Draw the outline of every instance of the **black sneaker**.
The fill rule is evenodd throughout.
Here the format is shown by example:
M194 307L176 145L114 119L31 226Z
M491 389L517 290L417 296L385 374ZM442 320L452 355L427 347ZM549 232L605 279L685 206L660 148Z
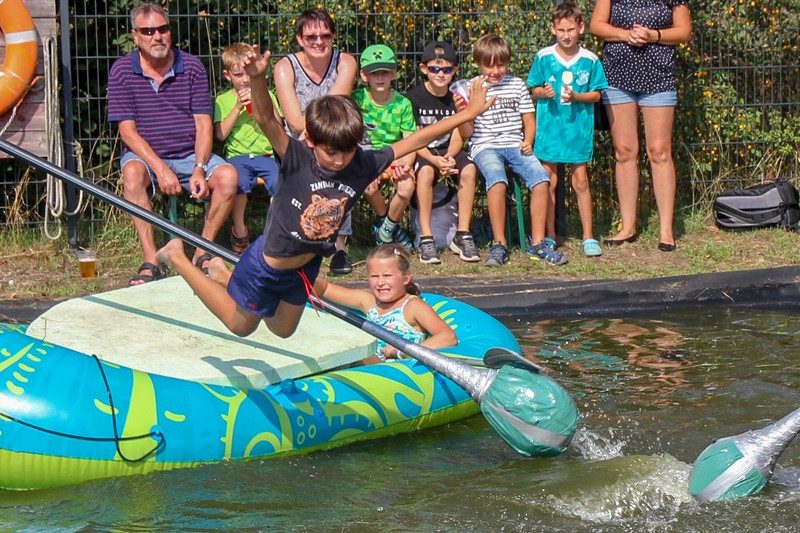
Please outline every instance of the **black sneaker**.
M457 233L454 237L450 245L451 251L459 255L460 259L467 262L476 262L481 260L476 247L471 233Z
M352 262L345 250L337 250L331 258L329 268L331 274L335 274L342 275L352 273Z
M439 264L441 261L434 240L432 236L420 237L419 250L419 258L421 263L428 264Z

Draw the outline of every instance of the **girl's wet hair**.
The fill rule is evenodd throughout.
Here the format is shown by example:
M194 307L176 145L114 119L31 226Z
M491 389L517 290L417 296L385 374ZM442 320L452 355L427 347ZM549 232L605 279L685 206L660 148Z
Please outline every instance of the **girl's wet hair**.
M409 253L402 245L394 243L380 245L373 249L367 257L367 262L371 259L385 259L394 258L397 260L398 268L404 274L410 273L411 257ZM406 286L406 293L419 296L421 292L418 286L411 280Z

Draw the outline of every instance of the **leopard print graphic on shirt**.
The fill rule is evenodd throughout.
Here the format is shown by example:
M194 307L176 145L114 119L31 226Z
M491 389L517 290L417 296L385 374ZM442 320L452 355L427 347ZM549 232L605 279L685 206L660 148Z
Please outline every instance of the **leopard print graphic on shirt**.
M300 227L307 238L311 240L322 240L334 234L340 227L345 214L345 210L347 202L347 198L331 199L316 194L312 194L311 201L301 215L300 222Z

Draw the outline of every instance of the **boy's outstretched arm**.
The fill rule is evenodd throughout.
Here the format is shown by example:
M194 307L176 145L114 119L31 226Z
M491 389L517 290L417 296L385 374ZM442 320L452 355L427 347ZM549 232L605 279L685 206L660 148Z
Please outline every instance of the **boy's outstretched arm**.
M289 142L289 138L282 125L277 119L272 100L269 95L265 74L269 69L271 52L267 51L261 54L258 45L254 45L242 65L243 69L250 79L251 95L254 119L269 140L275 153L280 157L284 156Z
M495 97L486 100L488 86L484 86L485 76L479 76L471 85L469 105L456 114L427 126L396 142L391 145L395 155L396 160L427 145L433 140L454 129L464 123L469 122L488 109L494 103Z

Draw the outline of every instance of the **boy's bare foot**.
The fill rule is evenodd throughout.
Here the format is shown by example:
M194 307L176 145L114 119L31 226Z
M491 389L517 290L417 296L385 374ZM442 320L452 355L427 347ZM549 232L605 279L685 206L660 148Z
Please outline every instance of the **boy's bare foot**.
M219 257L215 257L208 262L208 277L214 281L226 287L231 276L231 272L223 260Z
M156 252L156 260L159 264L171 267L173 266L173 261L177 254L185 255L183 247L183 243L180 239L176 238L166 243L163 247Z

